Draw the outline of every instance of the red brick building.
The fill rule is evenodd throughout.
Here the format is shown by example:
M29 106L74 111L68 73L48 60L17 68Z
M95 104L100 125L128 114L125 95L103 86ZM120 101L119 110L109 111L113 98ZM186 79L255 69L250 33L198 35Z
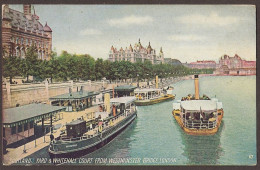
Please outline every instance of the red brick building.
M224 75L224 74L229 75L255 75L256 73L256 61L248 61L241 59L241 57L236 54L235 55L234 57L231 57L227 55L225 55L220 58L218 67L215 72L215 74Z
M51 52L52 46L52 31L46 22L44 27L39 21L39 16L36 16L35 9L33 15L32 12L31 5L23 5L23 12L17 11L10 8L9 9L9 5L2 5L2 40L3 56L5 57L13 55L24 58L27 50L30 46L35 45L37 49L38 58L44 60L49 60Z

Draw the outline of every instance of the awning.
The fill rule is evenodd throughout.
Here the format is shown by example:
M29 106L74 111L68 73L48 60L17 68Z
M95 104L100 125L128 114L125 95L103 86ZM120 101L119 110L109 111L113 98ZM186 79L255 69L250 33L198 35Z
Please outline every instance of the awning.
M193 111L201 111L199 110L208 111L213 111L217 109L217 102L210 100L189 100L185 101L181 101L181 107L186 110Z
M66 109L65 107L57 106L53 106L46 104L38 103L35 103L23 106L6 109L3 110L3 120L2 122L5 127L10 127L23 124L26 123L37 120L42 120L40 119L45 118L50 117L50 116Z
M121 86L115 87L114 90L118 92L123 91L134 91L134 89L138 88L136 86L128 85L123 85Z
M135 89L134 92L137 93L142 93L153 92L162 91L162 89L148 88L144 88L146 89Z
M50 98L50 100L78 100L92 97L98 95L99 93L91 91L92 92L85 91L81 92L80 91L76 92L68 93L56 96Z

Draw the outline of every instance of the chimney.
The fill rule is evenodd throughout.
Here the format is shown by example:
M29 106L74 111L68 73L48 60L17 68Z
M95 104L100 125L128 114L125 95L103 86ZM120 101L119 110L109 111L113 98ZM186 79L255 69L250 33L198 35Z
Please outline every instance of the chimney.
M31 5L23 5L24 14L27 15L31 15Z
M199 79L198 75L194 75L195 91L195 99L198 100L199 100Z
M110 94L109 93L105 93L104 98L105 111L109 113L110 113Z

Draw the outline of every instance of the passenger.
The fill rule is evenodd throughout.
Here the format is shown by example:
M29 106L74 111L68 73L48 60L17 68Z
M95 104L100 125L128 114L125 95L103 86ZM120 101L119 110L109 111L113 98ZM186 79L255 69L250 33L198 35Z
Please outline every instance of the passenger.
M52 142L54 140L54 136L51 132L50 139Z

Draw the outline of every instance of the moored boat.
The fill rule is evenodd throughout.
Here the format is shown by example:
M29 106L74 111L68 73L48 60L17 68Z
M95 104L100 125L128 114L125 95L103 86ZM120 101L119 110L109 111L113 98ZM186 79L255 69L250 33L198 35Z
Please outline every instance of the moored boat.
M179 99L176 103L173 103L173 109L172 113L175 119L180 126L187 134L194 135L214 135L218 130L221 124L224 112L223 109L222 102L219 102L217 98L211 98L211 100L208 96L204 95L200 97L199 94L199 84L198 75L194 75L195 85L195 95L188 95L187 97L183 97L180 101Z
M172 94L172 90L166 90L164 93L163 89L156 89L150 88L147 88L143 89L136 89L135 88L134 93L136 97L135 105L136 104L138 106L143 106L150 105L158 103L169 100L173 100L175 97L176 96Z
M102 111L94 113L96 118L88 121L81 119L75 120L67 124L66 125L66 131L58 137L51 141L48 151L51 158L60 158L69 157L76 158L85 155L94 151L103 146L112 140L130 124L134 121L137 116L137 111L134 103L135 97L121 97L119 98L108 99L108 104L105 103L104 108L108 111L104 112Z

